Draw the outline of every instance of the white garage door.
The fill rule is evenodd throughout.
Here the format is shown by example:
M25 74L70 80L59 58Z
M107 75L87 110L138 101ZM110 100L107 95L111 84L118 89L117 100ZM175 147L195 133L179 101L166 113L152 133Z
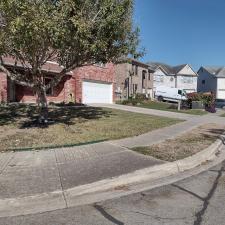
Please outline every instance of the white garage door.
M99 83L95 82L83 81L82 86L82 95L83 97L82 102L87 104L90 103L112 103L112 93L113 95L112 88L112 84Z

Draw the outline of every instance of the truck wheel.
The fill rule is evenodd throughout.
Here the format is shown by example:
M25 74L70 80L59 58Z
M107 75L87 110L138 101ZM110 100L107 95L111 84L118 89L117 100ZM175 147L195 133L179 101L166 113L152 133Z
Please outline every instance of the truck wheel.
M162 96L158 96L158 101L161 102L163 101L163 97Z

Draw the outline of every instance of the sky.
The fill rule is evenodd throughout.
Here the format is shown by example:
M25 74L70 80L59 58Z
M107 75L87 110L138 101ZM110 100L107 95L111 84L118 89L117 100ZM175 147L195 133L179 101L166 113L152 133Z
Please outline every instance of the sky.
M141 44L146 50L146 54L141 61L145 62L154 61L166 63L172 65L185 64L187 63L192 65L195 70L198 70L200 66L225 66L225 0L135 0L135 12L134 19L135 25L139 26L141 31L140 36Z

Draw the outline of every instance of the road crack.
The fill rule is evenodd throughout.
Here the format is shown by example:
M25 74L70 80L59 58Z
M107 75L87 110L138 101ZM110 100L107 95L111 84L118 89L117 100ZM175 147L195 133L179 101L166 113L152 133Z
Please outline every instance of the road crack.
M194 225L201 225L202 223L203 217L207 209L209 204L210 204L210 200L213 196L216 190L219 183L219 181L222 175L225 168L225 166L222 166L220 170L219 169L218 174L214 182L212 187L209 192L206 198L204 198L203 206L201 210L195 214L196 218L195 222L194 220Z
M124 225L124 223L118 220L112 216L107 212L106 211L103 207L97 204L95 204L94 207L96 210L100 212L102 216L111 222L117 225Z

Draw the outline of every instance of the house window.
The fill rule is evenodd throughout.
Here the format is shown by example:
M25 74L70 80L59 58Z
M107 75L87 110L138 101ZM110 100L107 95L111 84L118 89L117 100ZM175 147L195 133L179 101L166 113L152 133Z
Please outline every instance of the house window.
M202 80L202 84L204 85L205 84L205 80Z
M129 78L125 79L124 87L125 89L129 87Z
M154 81L159 82L164 82L164 76L162 75L154 75Z
M46 95L48 96L52 96L53 94L53 87L50 87L50 88L46 90ZM49 78L44 78L44 81L45 85L48 85L51 81L53 79Z
M138 86L137 84L133 84L133 94L136 94Z
M183 83L193 83L193 77L188 77L184 76L183 79Z
M144 69L142 72L142 88L145 88L145 83L146 75L146 71Z
M139 66L135 65L135 75L138 75L138 67Z
M151 73L149 71L148 75L148 79L150 82L151 78Z

